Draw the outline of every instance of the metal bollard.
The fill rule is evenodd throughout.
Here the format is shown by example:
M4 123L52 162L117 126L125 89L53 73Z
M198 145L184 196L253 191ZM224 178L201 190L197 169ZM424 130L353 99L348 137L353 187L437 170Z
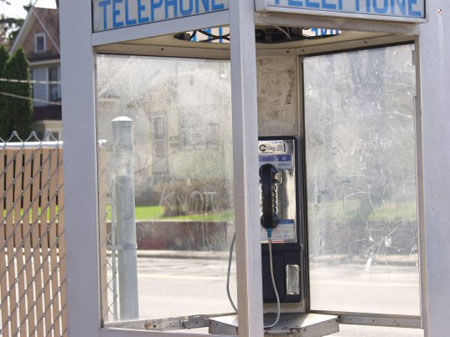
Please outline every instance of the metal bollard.
M137 255L135 205L134 178L133 159L133 120L127 117L119 117L112 120L113 128L113 158L115 161L114 184L114 192L115 198L114 202L116 215L116 248L118 252L119 297L120 307L120 320L131 320L139 318L138 288L137 271Z

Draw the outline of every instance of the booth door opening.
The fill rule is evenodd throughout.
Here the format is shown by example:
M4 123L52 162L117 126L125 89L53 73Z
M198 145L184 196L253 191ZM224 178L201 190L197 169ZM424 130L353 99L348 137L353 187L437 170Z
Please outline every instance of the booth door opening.
M308 57L303 59L305 133L307 184L310 285L310 310L321 311L371 313L376 314L420 316L419 253L419 229L417 212L416 129L415 99L416 95L416 71L413 61L414 44L394 46Z

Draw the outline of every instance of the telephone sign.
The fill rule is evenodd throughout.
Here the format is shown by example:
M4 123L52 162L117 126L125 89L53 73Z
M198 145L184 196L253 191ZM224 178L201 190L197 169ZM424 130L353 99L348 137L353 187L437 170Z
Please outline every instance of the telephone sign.
M355 17L360 18L410 22L411 21L421 21L426 18L425 4L425 0L256 0L256 7L258 11L306 14L347 17Z
M228 9L228 0L93 0L94 32L97 32L162 21L186 17L220 11Z

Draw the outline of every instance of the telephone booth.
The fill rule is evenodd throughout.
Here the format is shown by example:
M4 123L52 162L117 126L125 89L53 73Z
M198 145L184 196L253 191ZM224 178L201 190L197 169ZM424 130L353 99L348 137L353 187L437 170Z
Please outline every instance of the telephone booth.
M251 337L274 336L310 337L333 336L443 336L449 331L450 261L448 232L450 173L450 126L445 99L450 89L449 46L444 37L449 27L450 4L445 0L82 0L61 2L62 71L64 143L68 336L228 336Z

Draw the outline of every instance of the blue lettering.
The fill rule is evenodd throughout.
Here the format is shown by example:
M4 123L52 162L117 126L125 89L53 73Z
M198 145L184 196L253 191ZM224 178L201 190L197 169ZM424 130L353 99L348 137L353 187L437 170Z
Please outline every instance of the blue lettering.
M118 21L117 18L120 14L120 10L117 9L116 5L123 2L123 0L113 0L112 7L113 5L113 27L115 28L119 28L124 26L124 22L122 21Z
M209 0L196 0L195 6L195 10L197 14L200 13L205 12L209 12ZM200 1L203 5L204 10L202 12L200 9Z
M212 0L212 11L222 10L224 9L224 5L223 3L221 4L216 4L216 0Z
M111 5L111 0L104 0L99 2L99 7L103 7L103 11L104 27L105 31L108 27L107 26L107 6Z
M322 8L327 9L335 10L336 8L336 4L331 4L326 1L330 1L328 0L322 0Z
M387 13L388 9L388 0L382 0L383 2L383 8L378 7L378 0L373 0L373 4L374 10L376 13L383 14Z
M371 0L366 0L366 8L365 13L370 13L371 9ZM361 0L355 0L355 8L357 12L360 12L361 10L360 2ZM342 6L342 2L340 5ZM375 1L377 0L373 0ZM365 0L362 0L363 1Z
M188 16L192 14L193 10L193 0L187 0L189 1L189 5L188 9L185 9L184 6L184 0L180 0L180 11L181 15L186 16Z
M311 2L314 0L306 0L306 6L310 8L320 8L320 4L319 3Z
M207 36L207 42L210 43L211 43L211 41L212 37L210 36L208 36L208 34L210 35L212 34L212 30L211 28L208 28L203 30L204 31L206 36Z
M417 4L417 0L409 0L408 6L408 10L409 16L416 17L423 17L422 12L420 11L414 11L412 6Z
M339 0L338 2L338 6L339 10L342 10L343 8L343 0Z
M405 1L407 0L391 0L391 14L394 15L396 14L396 10L397 6L399 8L402 15L406 15L406 10Z
M151 20L152 22L155 21L155 9L163 7L162 6L162 4L163 0L155 1L156 0L151 0Z
M223 34L223 27L219 27L219 43L223 43L223 36L222 38Z
M134 19L130 20L129 17L129 0L125 0L125 21L127 26L136 25L137 21L138 20Z
M168 19L169 19L169 7L173 6L173 17L175 17L175 19L178 15L177 2L177 0L165 0L165 18Z
M138 19L138 23L140 24L147 23L149 22L149 18L145 16L142 15L142 14L145 10L145 6L140 2L143 0L137 0Z
M303 1L297 0L288 0L288 5L291 6L303 6Z

